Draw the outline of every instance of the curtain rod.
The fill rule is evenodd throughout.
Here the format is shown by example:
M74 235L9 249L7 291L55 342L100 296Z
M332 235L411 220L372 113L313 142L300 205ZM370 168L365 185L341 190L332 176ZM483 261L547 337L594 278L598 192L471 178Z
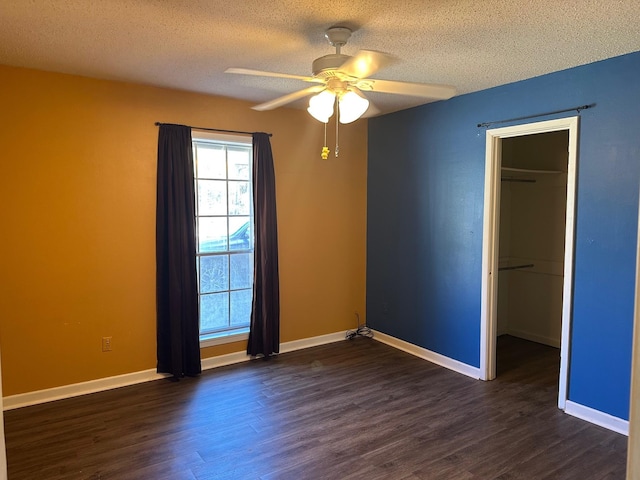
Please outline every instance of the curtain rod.
M227 133L244 134L251 135L254 133L262 133L258 132L238 131L234 130L220 129L201 127L190 126L186 125L169 123L155 122L155 126L168 125L183 126L194 129L199 130L210 131L214 132ZM267 133L268 137L272 137L272 133Z
M486 127L496 124L504 123L521 120L562 113L573 111L580 113L581 110L583 110L595 107L595 103L592 104L584 105L577 107L543 113L520 117L503 120L487 122L477 124L477 128Z

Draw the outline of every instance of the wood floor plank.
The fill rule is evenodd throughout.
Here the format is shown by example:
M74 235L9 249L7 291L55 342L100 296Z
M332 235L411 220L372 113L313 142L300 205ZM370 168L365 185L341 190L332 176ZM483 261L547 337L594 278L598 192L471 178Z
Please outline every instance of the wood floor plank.
M222 367L176 383L163 380L5 412L5 428L10 480L138 479L163 480L277 480L322 479L413 480L608 479L625 479L626 437L566 415L556 408L559 357L557 349L510 337L501 337L498 342L498 378L491 382L476 381L370 339L361 338L284 354L275 358Z

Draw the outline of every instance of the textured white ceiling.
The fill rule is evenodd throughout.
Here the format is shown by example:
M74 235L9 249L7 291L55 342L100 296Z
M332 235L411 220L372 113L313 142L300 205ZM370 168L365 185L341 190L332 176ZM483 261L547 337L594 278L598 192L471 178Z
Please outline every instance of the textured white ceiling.
M224 69L234 66L309 76L313 58L335 52L323 36L326 28L336 25L350 27L355 31L342 53L353 54L360 49L377 50L398 56L400 62L377 73L374 78L455 85L459 95L615 56L640 50L640 0L406 0L402 1L346 0L221 1L215 0L0 0L0 63L99 78L122 80L244 99L259 103L309 86L297 80L252 77L224 74ZM425 100L395 95L367 94L383 113L418 105ZM292 106L302 108L306 102L300 101Z

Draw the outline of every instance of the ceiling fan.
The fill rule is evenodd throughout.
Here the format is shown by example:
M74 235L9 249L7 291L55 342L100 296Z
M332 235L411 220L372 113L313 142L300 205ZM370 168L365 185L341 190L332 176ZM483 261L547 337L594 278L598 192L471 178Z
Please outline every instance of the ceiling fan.
M325 36L331 45L336 48L336 53L323 56L314 60L312 66L312 76L305 76L256 70L243 68L228 68L225 73L295 79L317 84L252 107L257 111L271 110L300 99L309 95L316 94L310 99L308 112L320 121L327 123L332 115L337 98L340 123L349 123L361 117L370 108L370 103L363 92L377 92L413 96L436 100L444 100L453 97L456 92L454 86L373 79L369 77L380 69L389 65L395 61L395 57L380 52L369 50L361 50L354 56L342 54L341 49L347 42L353 32L348 27L332 27L325 32Z

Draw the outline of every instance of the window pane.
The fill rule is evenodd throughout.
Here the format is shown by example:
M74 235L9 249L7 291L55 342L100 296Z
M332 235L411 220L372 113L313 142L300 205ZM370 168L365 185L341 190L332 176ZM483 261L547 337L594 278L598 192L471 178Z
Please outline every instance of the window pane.
M197 144L196 149L196 176L199 178L205 178L222 179L226 178L226 167L225 150L223 146L215 145L207 145Z
M229 182L229 215L250 215L250 204L251 200L250 183L246 182L232 181L234 182Z
M196 208L198 287L200 299L200 333L204 335L248 326L253 292L253 248L254 242L252 216L252 147L249 139L243 144L207 137L207 141L193 138L196 197Z
M227 239L227 217L198 217L198 236L199 252L203 253L210 252L215 252L226 251L228 246Z
M227 215L226 181L210 180L198 180L198 215Z
M247 288L251 288L253 284L253 255L250 253L242 253L240 254L235 254L231 255L230 282L230 288L233 290Z
M205 293L218 292L229 289L229 259L228 255L215 255L200 257L200 293Z
M247 215L246 217L229 217L229 231L232 232L229 237L229 250L234 251L251 249L253 241L250 219Z
M248 325L250 320L252 301L252 289L245 289L247 290L230 291L231 299L231 325L234 326Z
M230 147L228 150L228 160L229 164L228 173L229 179L246 180L250 180L250 150L245 148L241 149Z
M228 292L203 295L200 296L200 327L201 333L204 332L226 328L229 326L229 296Z

